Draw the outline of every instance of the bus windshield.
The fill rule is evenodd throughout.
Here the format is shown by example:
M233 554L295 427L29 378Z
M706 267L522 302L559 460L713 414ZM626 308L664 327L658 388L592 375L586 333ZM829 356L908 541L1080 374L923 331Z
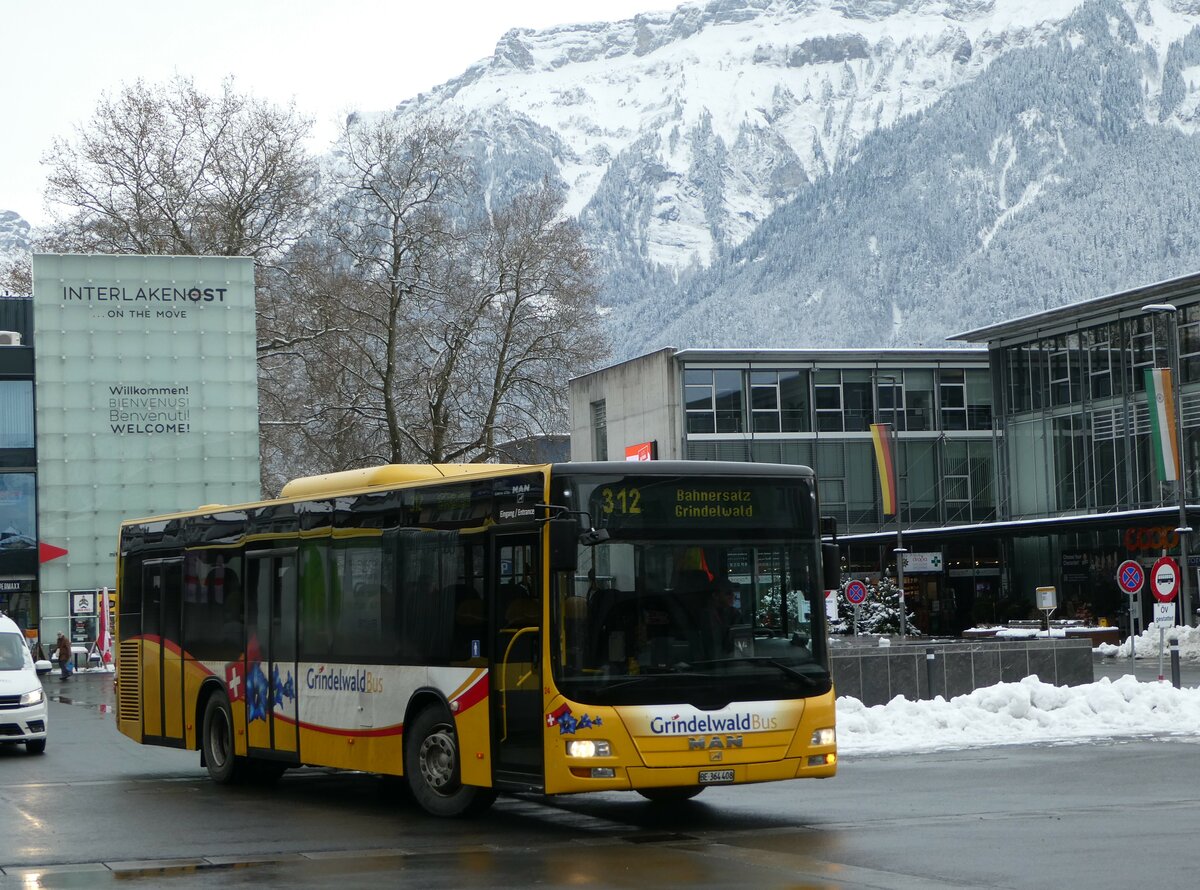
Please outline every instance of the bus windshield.
M561 623L555 677L563 694L583 703L616 704L689 703L709 709L733 702L806 697L826 693L830 687L824 649L823 595L810 483L807 479L652 478L643 476L608 480L580 479L571 494L576 503L587 504L594 526L607 532L608 540L581 548L574 578L563 573L557 578L556 621Z

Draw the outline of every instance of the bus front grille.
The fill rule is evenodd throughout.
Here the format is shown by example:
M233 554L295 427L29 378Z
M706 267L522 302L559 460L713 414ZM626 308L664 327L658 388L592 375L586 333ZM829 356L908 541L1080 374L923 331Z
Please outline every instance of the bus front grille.
M118 654L118 722L131 722L140 726L141 720L140 703L141 699L140 690L141 686L139 648L138 640L121 642Z

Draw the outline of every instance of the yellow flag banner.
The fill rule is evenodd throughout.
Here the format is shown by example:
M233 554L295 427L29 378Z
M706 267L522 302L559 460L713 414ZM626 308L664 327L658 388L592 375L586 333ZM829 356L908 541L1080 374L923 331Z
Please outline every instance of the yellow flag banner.
M897 484L894 453L892 445L893 438L891 424L870 424L880 482L883 506L884 516L895 516L897 512Z

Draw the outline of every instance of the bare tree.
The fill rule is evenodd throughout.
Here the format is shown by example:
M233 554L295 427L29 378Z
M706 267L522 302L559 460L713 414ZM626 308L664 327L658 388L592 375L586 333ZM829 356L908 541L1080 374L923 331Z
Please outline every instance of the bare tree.
M30 256L27 255L8 260L0 264L0 294L27 296L32 295L32 272Z
M329 397L322 412L309 417L304 429L331 442L354 430L338 461L356 465L372 461L483 461L496 458L499 443L566 428L565 381L607 355L595 311L596 276L576 225L562 218L563 197L546 182L485 214L460 147L462 133L442 122L426 120L408 124L384 116L366 123L349 122L340 142L340 163L334 179L342 193L326 219L328 233L341 255L337 298L347 329L315 345L309 367L313 387L324 387Z
M592 368L609 353L595 308L597 290L595 270L576 223L563 218L563 196L546 180L486 218L467 254L458 256L458 266L467 273L444 289L445 299L437 305L439 324L415 329L423 334L422 349L412 355L424 397L422 422L411 425L422 434L413 437L413 446L427 460L492 460L506 441L565 430L567 379Z
M90 121L76 129L74 140L56 139L43 161L49 168L45 196L52 213L51 237L64 249L113 253L243 256L269 261L279 257L300 235L306 210L311 206L315 167L303 144L312 125L291 106L280 108L235 92L233 79L226 80L219 95L211 97L197 90L190 79L178 77L164 85L150 85L140 80L113 96L103 95Z
M179 77L158 86L139 81L101 99L89 121L76 128L73 138L56 140L43 160L49 170L45 195L53 220L37 249L70 252L242 256L256 259L256 322L261 402L265 421L260 428L264 463L289 464L292 458L280 454L287 440L268 436L285 405L294 414L293 400L307 405L313 394L297 390L296 373L305 345L326 335L326 324L337 329L337 320L306 299L308 251L298 250L317 202L317 164L304 147L312 124L291 105L280 108L238 92L230 78L216 95L205 95L187 78Z
M338 141L336 159L329 177L336 195L323 219L323 234L336 248L337 300L347 331L314 344L317 373L327 375L335 369L337 380L325 383L336 399L324 419L340 429L348 424L359 430L357 455L385 462L400 462L421 456L413 450L408 405L412 398L408 359L415 343L413 325L438 285L435 270L447 268L454 244L464 238L456 222L473 179L459 149L460 131L439 121L425 120L409 125L388 116L367 121L349 120Z

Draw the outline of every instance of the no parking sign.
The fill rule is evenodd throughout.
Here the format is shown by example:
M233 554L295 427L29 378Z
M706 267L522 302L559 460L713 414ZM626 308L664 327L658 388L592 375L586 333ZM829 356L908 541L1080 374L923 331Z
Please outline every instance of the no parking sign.
M863 603L867 596L867 587L862 581L854 580L848 583L845 590L847 600L852 604L857 606Z
M1134 595L1140 591L1144 582L1144 572L1140 564L1133 560L1126 560L1119 565L1117 573L1117 581L1120 588L1128 595Z

